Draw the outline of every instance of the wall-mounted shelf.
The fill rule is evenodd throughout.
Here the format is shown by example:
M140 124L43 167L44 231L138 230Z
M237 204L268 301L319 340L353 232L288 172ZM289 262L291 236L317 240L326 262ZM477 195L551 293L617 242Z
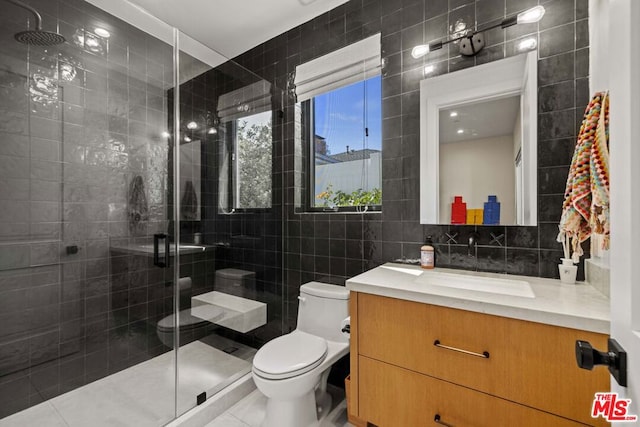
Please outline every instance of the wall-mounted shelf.
M261 302L240 297L216 291L213 291L192 297L192 306L191 311L192 315L202 319L207 320L215 324L229 328L242 333L245 333L265 324L267 319L267 305Z

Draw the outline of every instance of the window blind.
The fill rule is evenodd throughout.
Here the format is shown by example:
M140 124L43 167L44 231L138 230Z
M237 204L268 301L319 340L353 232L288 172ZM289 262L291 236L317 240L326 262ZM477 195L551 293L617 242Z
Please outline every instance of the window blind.
M297 66L295 78L296 94L298 102L307 100L317 95L379 75L382 67L381 58L380 33L367 38L313 60Z

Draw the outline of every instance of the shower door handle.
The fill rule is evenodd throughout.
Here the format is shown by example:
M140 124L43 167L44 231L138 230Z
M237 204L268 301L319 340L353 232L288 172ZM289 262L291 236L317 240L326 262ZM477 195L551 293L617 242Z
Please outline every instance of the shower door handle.
M170 252L169 244L169 240L167 235L163 233L154 234L154 245L153 262L155 266L162 268L168 268L169 264L169 250ZM164 254L163 259L164 260L160 261L159 250L159 244L161 239L164 239Z

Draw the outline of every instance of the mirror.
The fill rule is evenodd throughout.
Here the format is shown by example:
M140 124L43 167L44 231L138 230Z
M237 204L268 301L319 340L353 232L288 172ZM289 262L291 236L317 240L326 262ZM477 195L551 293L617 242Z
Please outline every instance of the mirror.
M537 55L535 51L421 81L420 206L420 223L427 224L537 225ZM462 213L452 205L456 196L461 196L467 208ZM500 206L498 215L495 203L486 205L490 196L496 196Z

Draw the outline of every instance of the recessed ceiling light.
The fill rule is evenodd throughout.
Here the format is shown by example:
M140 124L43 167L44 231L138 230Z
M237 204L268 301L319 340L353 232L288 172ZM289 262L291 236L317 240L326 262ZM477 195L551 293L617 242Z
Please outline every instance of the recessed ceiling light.
M457 117L458 115L459 114L455 111L451 111L453 112L450 112L450 117Z
M464 130L462 129L458 129L457 132L459 134L463 134L464 132Z
M93 31L99 36L105 38L109 38L110 36L110 32L103 28L98 27Z

